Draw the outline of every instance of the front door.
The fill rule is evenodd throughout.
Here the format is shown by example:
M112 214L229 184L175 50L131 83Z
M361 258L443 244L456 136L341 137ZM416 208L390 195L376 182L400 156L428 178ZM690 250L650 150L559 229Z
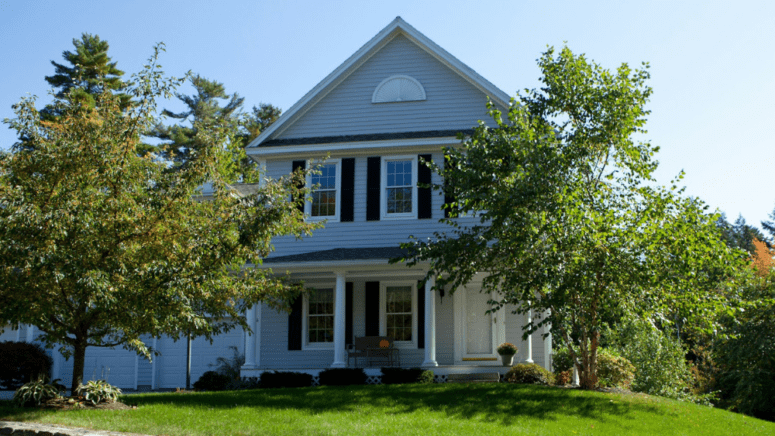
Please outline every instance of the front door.
M459 289L455 294L456 322L456 360L462 364L499 364L496 348L504 336L504 327L503 310L491 313L486 313L491 307L488 302L491 294L481 293L478 288Z

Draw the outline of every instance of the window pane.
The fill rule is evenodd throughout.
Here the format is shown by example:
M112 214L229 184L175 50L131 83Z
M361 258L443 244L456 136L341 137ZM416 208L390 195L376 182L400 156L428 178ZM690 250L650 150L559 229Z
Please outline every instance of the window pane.
M334 293L332 289L319 289L309 297L308 314L308 341L311 343L318 343L333 342L333 303Z

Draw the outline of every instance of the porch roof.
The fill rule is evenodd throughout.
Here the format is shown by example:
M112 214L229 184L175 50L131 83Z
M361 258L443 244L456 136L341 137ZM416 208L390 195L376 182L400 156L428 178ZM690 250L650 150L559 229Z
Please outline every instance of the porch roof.
M390 259L404 257L408 252L400 247L392 246L389 247L351 248L338 248L284 256L270 257L263 260L263 264L269 264L303 262L321 262L342 261L365 260L376 260L383 259L386 261Z

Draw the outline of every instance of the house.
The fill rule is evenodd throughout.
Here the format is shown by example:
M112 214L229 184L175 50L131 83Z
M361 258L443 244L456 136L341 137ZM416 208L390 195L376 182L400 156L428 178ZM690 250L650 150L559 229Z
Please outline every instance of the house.
M413 237L426 238L448 227L438 222L443 216L444 197L427 189L418 188L418 183L443 183L420 160L442 161L442 147L461 143L456 134L467 132L481 120L494 126L485 107L488 97L498 109L507 109L509 96L398 17L319 83L246 148L247 154L259 163L269 177L279 177L327 158L318 175L310 176L309 185L320 185L304 209L310 220L326 220L326 226L303 240L283 236L274 240L275 252L257 267L291 275L316 291L295 301L291 315L260 305L245 313L253 334L237 329L218 337L212 344L198 337L192 344L192 382L198 378L218 356L230 357L234 346L245 355L242 377L254 377L271 370L305 371L314 374L326 368L348 366L346 347L360 336L393 336L401 366L431 368L441 379L451 373L504 371L495 350L499 343L511 342L520 348L515 361L534 361L550 369L551 340L547 327L522 341L522 327L528 320L508 309L487 315L489 295L481 293L477 282L457 290L431 291L434 282L419 285L426 272L421 265L388 264L388 260L402 255L399 245ZM150 342L162 354L151 362L128 351L93 348L88 349L84 379L105 378L111 383L125 389L170 388L185 386L186 342L163 337ZM54 352L54 376L68 385L72 374L72 361ZM34 326L4 331L0 340L34 339ZM366 368L368 375L377 376L380 368ZM237 186L247 192L256 186Z
M486 109L487 98L504 111L510 97L400 18L396 18L308 93L245 148L271 178L287 175L294 169L318 164L327 156L318 175L310 176L308 183L319 186L304 209L310 220L326 220L325 228L300 241L288 236L274 240L276 251L258 267L286 273L317 291L296 301L290 315L260 306L246 314L254 334L246 338L243 376L256 376L267 370L298 370L311 371L348 366L347 347L359 336L389 336L395 338L401 366L434 368L438 374L473 371L489 366L492 371L500 365L495 349L500 342L512 342L520 348L517 361L533 361L550 368L551 336L543 337L544 330L523 341L521 327L527 320L507 309L487 315L489 294L481 293L477 282L458 290L431 291L434 282L419 285L426 272L421 265L389 264L389 259L402 256L399 245L410 237L429 238L435 232L449 229L438 220L444 217L442 194L418 187L418 183L442 183L439 177L421 164L421 160L442 161L442 147L461 143L456 134L469 132L480 120L495 126Z

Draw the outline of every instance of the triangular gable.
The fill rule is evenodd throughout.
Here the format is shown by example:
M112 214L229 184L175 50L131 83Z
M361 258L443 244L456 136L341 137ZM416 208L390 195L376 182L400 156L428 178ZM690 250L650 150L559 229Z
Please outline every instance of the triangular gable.
M329 94L336 95L335 90L353 75L353 80L358 79L361 67L380 64L380 57L395 57L397 51L406 56L414 56L419 63L435 64L436 73L446 77L440 80L445 80L459 92L473 100L470 104L482 108L480 113L484 114L484 96L488 96L498 106L504 108L508 106L509 96L419 32L399 17L398 17L310 91L258 137L247 146L256 147L260 144L281 137L329 136L324 128L319 134L309 135L315 129L309 125L303 126L306 117L314 118L315 113L322 114L329 110L324 104L316 108ZM382 133L376 125L369 133ZM463 126L472 127L475 119ZM408 130L420 130L410 126ZM349 132L337 131L341 135ZM433 130L432 126L424 130ZM372 90L368 89L369 97ZM312 119L311 124L316 124Z

